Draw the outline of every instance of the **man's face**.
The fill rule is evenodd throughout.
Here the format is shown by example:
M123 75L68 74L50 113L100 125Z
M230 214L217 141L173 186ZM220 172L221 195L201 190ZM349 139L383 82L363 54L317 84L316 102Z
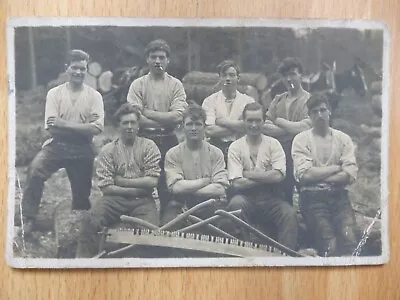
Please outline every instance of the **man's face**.
M119 126L119 130L122 137L126 140L132 140L136 137L139 130L139 121L135 113L132 113L121 116Z
M234 89L236 89L238 84L239 79L239 75L238 75L236 70L234 67L230 67L222 74L220 74L220 79L223 86L226 87Z
M330 113L329 109L326 103L321 103L310 110L309 113L310 117L312 121L313 127L323 127L329 125Z
M298 70L297 68L289 70L284 76L282 76L283 83L288 91L296 91L300 88L301 84L301 75Z
M167 56L167 53L164 51L159 50L159 51L150 52L147 59L147 62L151 71L156 74L160 74L164 73L169 63L169 60Z
M187 140L198 141L198 140L202 140L204 139L205 131L205 122L201 119L194 120L189 116L187 116L184 120L184 133Z
M69 77L69 81L78 84L82 84L84 81L87 71L88 64L86 60L81 60L83 61L74 61L69 64L66 70L66 74L67 73Z
M264 122L263 115L263 113L261 109L257 110L246 110L244 122L246 134L250 136L254 136L261 135L261 128Z

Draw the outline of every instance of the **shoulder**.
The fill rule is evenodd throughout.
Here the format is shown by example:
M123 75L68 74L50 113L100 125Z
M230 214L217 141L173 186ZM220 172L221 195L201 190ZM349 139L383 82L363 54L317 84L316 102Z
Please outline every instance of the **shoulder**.
M177 78L167 73L165 74L166 78L170 84L172 84L176 85L180 87L183 87L183 83Z
M223 158L224 156L222 150L215 146L207 142L206 141L206 145L209 147L211 155L213 155L215 157L219 157L219 156Z
M253 98L246 94L242 93L238 91L237 90L238 95L243 103L245 104L255 102L255 100Z
M175 160L178 156L179 158L179 153L182 146L184 142L181 143L169 149L166 153L165 159L168 160L170 159Z
M312 129L309 129L299 133L294 137L293 144L296 143L298 144L299 143L301 144L306 142L309 139L311 132Z
M280 143L276 138L270 136L264 135L263 134L263 139L266 144L271 146L272 147L276 148L276 147L280 148L282 147Z
M244 143L245 143L245 136L242 137L231 143L230 147L229 145L229 150L235 151L236 152L240 152L242 148Z
M332 128L332 132L334 136L340 139L341 141L346 142L351 142L352 144L352 140L350 136L342 131L335 129Z
M53 97L57 94L59 93L65 88L66 84L67 83L64 83L59 85L55 87L54 87L47 92L47 97L49 98Z
M202 105L205 106L203 105L209 106L213 106L215 103L215 99L219 97L218 96L221 92L222 91L218 91L210 95L205 98Z
M116 139L102 146L99 152L99 158L106 157L110 156L113 152L115 148L117 145L118 139Z
M149 74L146 74L142 76L137 78L134 80L133 81L130 86L131 88L133 87L137 87L142 85L148 80Z
M143 148L143 150L147 152L148 149L152 149L158 151L159 151L159 149L154 141L150 139L143 137L137 137L140 146L141 144Z
M100 93L100 92L89 86L85 84L84 83L84 88L87 94L88 94L94 98L95 99L102 99L102 97Z

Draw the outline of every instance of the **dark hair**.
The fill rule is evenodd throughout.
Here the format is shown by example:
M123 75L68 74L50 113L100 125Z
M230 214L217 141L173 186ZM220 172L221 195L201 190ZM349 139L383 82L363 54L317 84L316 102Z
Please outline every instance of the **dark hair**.
M331 106L329 100L329 99L326 94L327 93L319 92L315 92L317 93L313 93L309 99L308 99L306 104L309 114L311 110L317 106L323 103L325 103L328 109L331 110Z
M263 120L265 116L264 111L264 109L262 105L257 102L251 102L253 103L249 103L244 107L242 115L243 119L244 120L246 116L246 112L249 111L256 111L261 110L262 112Z
M297 68L299 73L303 73L303 67L301 62L299 58L287 57L281 62L277 69L277 72L283 76L284 76L290 71L291 71Z
M166 56L169 57L171 51L169 45L164 40L160 39L157 39L150 42L145 49L145 54L147 58L151 52L160 51L164 51L166 52Z
M188 117L195 121L200 120L206 121L206 115L205 111L202 107L195 103L190 103L183 113L183 122Z
M240 69L238 65L232 60L224 60L217 66L218 74L221 75L225 74L226 70L231 67L233 67L236 71L238 76L240 73Z
M74 50L70 50L67 54L66 63L67 66L71 64L73 62L79 61L83 61L83 60L88 62L90 61L90 57L89 54L82 50L78 49L72 49Z
M123 103L114 114L112 119L113 119L115 124L118 124L120 121L122 116L133 113L134 114L136 115L138 120L140 120L141 116L141 114L140 109L136 106L130 103Z

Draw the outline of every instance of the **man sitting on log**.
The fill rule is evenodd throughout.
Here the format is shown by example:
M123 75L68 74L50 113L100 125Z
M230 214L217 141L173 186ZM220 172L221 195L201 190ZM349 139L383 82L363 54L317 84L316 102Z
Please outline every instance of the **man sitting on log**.
M355 181L357 173L357 168L355 156L355 148L351 139L348 135L329 126L329 121L331 113L329 101L324 94L314 94L307 103L308 110L312 123L313 128L299 134L294 138L292 150L295 177L300 185L300 209L306 223L307 229L315 239L319 256L330 256L351 255L356 248L356 225L355 216L348 196L347 185Z
M279 183L284 179L286 171L285 160L285 154L280 144L276 139L266 136L261 133L261 128L264 122L264 113L261 105L257 103L250 103L245 106L243 113L243 118L246 132L245 136L232 143L228 152L228 176L231 183L231 191L233 196L230 200L228 210L235 210L242 209L242 218L249 223L264 226L264 229L270 229L274 227L278 242L294 250L297 248L298 229L298 225L296 212L293 207L284 201L282 187Z
M104 127L104 110L102 97L99 92L83 83L88 70L89 55L81 50L71 50L68 54L68 59L66 65L66 71L69 81L49 90L46 100L45 115L45 128L52 136L43 145L41 150L32 161L29 168L27 181L22 200L22 210L23 220L22 229L26 235L34 229L35 220L39 209L45 183L50 176L61 168L65 168L71 185L72 195L72 210L89 210L91 205L89 199L91 193L93 165L95 155L92 142L94 136L100 134Z
M157 184L160 173L160 151L152 140L138 136L139 126L141 115L138 108L129 103L124 103L114 115L118 122L119 136L116 140L104 146L99 154L96 171L98 179L98 185L104 195L92 208L87 216L83 218L76 257L93 257L98 251L100 237L98 233L102 229L118 221L121 215L128 215L142 219L158 226L159 222L159 216L152 193Z
M170 48L164 40L155 40L150 42L145 50L145 54L149 68L149 73L133 81L128 91L127 101L137 106L143 114L140 120L140 135L153 140L157 145L161 152L161 174L158 186L158 195L160 199L161 210L161 214L163 214L164 209L170 198L165 181L165 175L163 167L166 152L172 147L179 144L174 131L182 119L182 114L187 106L185 90L181 81L167 73L166 70L169 63L170 52Z
M295 183L293 175L293 162L291 156L291 147L294 136L300 132L311 128L311 123L308 117L306 102L311 95L301 87L301 79L303 68L299 59L290 57L283 60L279 67L277 72L281 75L284 84L288 92L276 96L271 103L266 115L266 121L263 127L262 132L267 135L278 139L284 149L286 157L286 177L283 182L285 199L289 204L293 205L293 195Z
M206 115L203 109L199 106L195 104L190 104L188 108L184 113L183 130L185 137L185 141L174 147L167 152L165 162L165 169L168 186L174 198L167 205L165 214L162 219L162 223L165 224L173 219L182 212L185 207L190 208L208 199L225 200L226 198L225 190L229 186L224 158L222 151L204 140ZM203 218L210 217L215 210L216 206L199 211L196 215ZM181 221L176 227L184 225ZM217 203L226 205L225 201Z
M230 60L225 60L219 66L220 85L222 83L222 89L206 98L202 105L207 115L206 124L207 125L206 132L207 136L210 137L210 142L222 150L226 161L229 145L244 134L244 127L242 117L243 108L249 103L255 102L255 100L249 96L241 93L237 89L238 84L240 77L240 70L237 64Z

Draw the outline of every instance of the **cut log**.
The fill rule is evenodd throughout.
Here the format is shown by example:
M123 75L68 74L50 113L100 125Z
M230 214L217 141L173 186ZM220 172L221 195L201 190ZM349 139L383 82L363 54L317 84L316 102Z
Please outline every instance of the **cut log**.
M381 95L382 93L382 81L376 81L371 84L371 93L374 95Z
M217 73L205 72L195 71L193 71L188 73L183 77L182 82L185 84L206 85L214 85L218 84L219 80L219 76Z
M202 104L205 98L216 92L220 89L219 85L214 85L194 84L184 84L185 91L187 96L187 99L191 99L200 105ZM238 85L238 91L247 95L253 98L257 103L259 100L259 95L257 90L255 87L247 85Z
M96 62L93 62L89 64L88 69L88 73L92 75L93 76L98 77L102 72L102 68L100 64Z
M89 86L96 90L98 89L97 82L97 78L88 73L87 73L85 77L84 83Z
M98 86L101 92L108 92L111 90L112 86L113 73L110 71L106 71L101 74L98 79Z
M267 77L262 74L256 73L241 73L240 76L240 84L243 85L249 85L255 87L258 91L262 91L266 89L268 82Z

